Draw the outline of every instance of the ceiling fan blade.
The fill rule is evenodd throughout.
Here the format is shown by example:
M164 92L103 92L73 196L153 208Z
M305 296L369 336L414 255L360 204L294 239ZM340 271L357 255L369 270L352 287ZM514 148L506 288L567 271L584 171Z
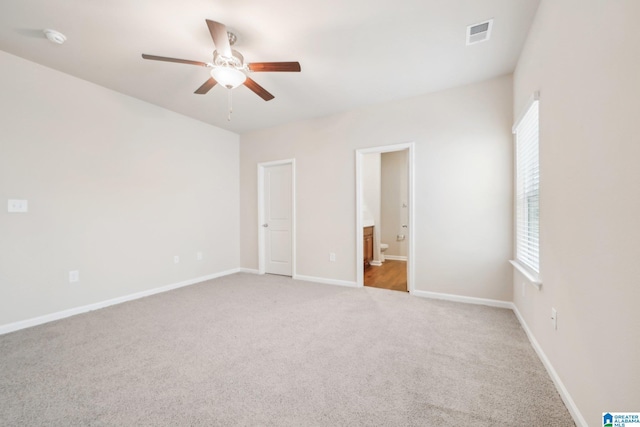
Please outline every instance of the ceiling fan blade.
M268 101L274 98L274 96L249 77L247 77L245 83L243 84L259 96L266 101Z
M206 67L207 65L206 63L197 61L188 60L165 57L152 55L142 54L142 58L144 59L162 61L168 62L181 63Z
M256 62L248 64L249 70L256 72L301 72L301 67L299 62Z
M206 22L210 32L216 48L217 52L221 55L228 58L232 57L231 47L228 38L226 26L223 24L213 21L207 19Z
M205 94L218 83L217 82L213 77L210 77L207 81L198 88L194 93L197 94Z

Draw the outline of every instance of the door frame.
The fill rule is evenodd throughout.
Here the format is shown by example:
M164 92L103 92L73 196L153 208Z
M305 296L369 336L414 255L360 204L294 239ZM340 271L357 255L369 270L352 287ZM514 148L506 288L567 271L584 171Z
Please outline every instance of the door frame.
M362 214L363 196L363 165L364 155L375 153L387 153L408 150L408 202L408 230L407 234L409 239L407 251L407 287L410 294L414 294L415 289L414 285L415 235L414 229L415 215L415 178L415 143L413 141L404 143L360 149L356 149L356 273L356 287L364 287L364 282L363 261L364 257L363 248Z
M265 274L265 262L266 254L264 228L262 225L265 221L264 202L264 181L265 169L269 167L289 164L291 165L292 197L291 216L292 220L291 241L291 249L292 277L296 277L296 165L295 158L274 161L258 163L257 167L258 189L258 221L257 225L258 229L258 274Z

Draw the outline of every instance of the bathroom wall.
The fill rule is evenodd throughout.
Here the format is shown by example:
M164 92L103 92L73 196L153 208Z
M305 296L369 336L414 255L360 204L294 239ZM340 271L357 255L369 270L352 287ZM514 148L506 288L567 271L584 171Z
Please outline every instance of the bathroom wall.
M407 235L407 229L401 226L408 223L408 163L408 150L385 153L381 154L381 222L380 230L381 242L390 245L385 253L386 257L398 257L407 259L407 240L398 240L398 235Z

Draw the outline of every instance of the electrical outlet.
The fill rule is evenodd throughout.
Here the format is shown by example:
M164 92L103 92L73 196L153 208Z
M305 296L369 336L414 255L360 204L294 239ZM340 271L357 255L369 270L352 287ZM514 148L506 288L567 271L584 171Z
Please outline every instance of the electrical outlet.
M8 201L8 212L11 213L24 213L28 212L28 201L26 200L10 199Z
M551 318L554 330L557 330L557 310L554 308L552 308L551 311Z
M197 260L199 261L203 259L203 253L201 252L197 252L196 257Z
M179 256L174 256L174 263L176 264L180 262Z
M329 255L329 261L331 262L335 262L336 260L336 254L332 252Z
M70 283L74 283L79 281L79 271L75 270L73 271L69 271L69 281Z

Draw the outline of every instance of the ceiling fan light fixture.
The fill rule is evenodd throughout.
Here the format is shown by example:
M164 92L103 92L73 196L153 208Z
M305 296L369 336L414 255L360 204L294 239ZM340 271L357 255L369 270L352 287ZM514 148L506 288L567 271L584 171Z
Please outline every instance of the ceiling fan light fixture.
M212 69L211 76L220 84L229 89L235 88L239 86L245 82L247 77L244 72L232 67L228 66L220 66Z

